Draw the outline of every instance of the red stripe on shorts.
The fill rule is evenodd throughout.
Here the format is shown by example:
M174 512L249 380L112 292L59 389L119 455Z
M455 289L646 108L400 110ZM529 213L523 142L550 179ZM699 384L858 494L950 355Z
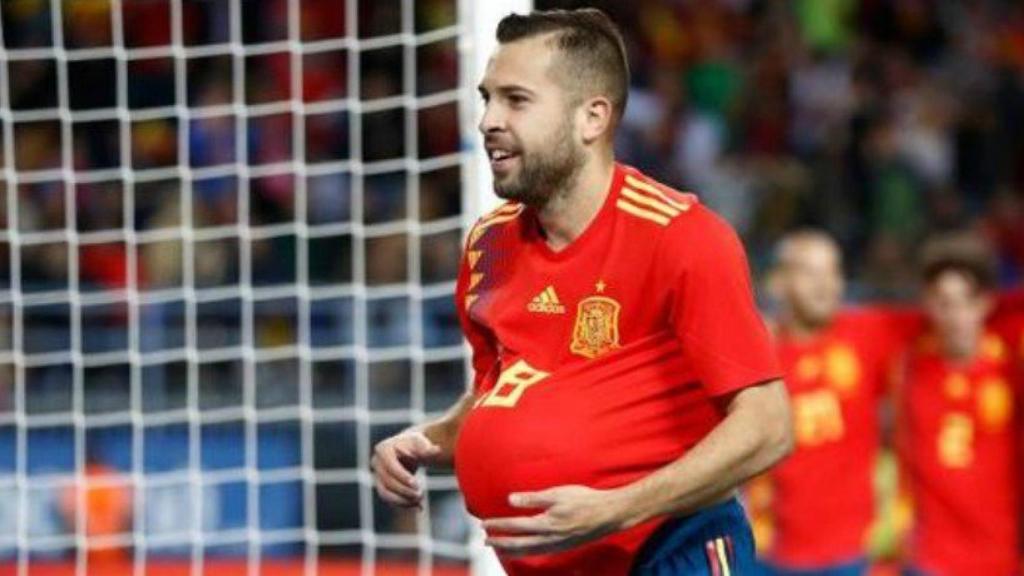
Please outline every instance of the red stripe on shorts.
M722 571L714 539L706 542L705 547L705 551L708 558L709 567L711 571L712 576L722 576Z

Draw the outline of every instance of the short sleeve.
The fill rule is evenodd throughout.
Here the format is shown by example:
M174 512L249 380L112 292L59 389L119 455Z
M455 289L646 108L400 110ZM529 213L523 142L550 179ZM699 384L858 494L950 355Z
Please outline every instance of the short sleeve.
M892 379L890 375L891 368L908 347L921 335L925 327L925 319L923 313L915 307L873 305L844 310L839 317L846 325L848 337L854 340L858 349L867 363L865 377L869 386L878 394L885 395L891 390Z
M496 381L499 368L497 348L492 333L474 320L468 312L473 297L468 290L472 271L471 272L466 252L464 249L460 263L455 292L455 303L461 327L466 338L471 348L472 356L472 365L474 373L472 383L472 391L478 394L491 388Z
M769 334L755 303L747 260L742 244L731 226L707 209L697 204L695 209L675 223L663 239L662 257L670 271L671 295L671 324L684 353L698 380L712 396L724 395L746 387L781 378L781 371L771 343Z
M1012 358L1019 367L1024 367L1024 288L1018 287L999 292L996 299L996 305L989 321L990 327L997 333L1006 340L1012 351Z

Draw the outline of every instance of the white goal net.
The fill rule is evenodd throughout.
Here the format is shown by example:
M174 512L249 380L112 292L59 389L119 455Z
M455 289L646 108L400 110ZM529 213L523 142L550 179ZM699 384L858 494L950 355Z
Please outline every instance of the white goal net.
M392 511L375 498L368 463L374 441L446 408L464 390L467 367L452 296L460 243L476 205L474 111L477 38L493 37L493 28L479 30L480 10L508 12L509 4L465 0L4 0L0 9L0 123L2 127L0 237L0 572L15 574L463 574L469 561L470 526L450 474L431 475L424 512Z

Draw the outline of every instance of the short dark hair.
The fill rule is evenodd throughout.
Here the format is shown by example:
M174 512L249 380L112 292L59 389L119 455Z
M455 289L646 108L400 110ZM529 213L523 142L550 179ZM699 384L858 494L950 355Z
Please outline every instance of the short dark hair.
M503 44L547 34L553 34L552 43L562 54L573 73L559 75L572 83L572 89L576 91L587 90L599 92L608 97L612 103L616 120L621 119L627 103L629 80L629 70L625 45L619 29L603 11L595 8L583 8L574 10L558 10L534 11L525 15L511 13L499 22L496 35L497 41Z
M920 267L921 279L928 286L944 273L952 271L965 275L972 280L980 290L987 291L995 288L997 281L997 265L995 256L988 243L977 234L966 232L955 232L933 237L926 242L921 250Z

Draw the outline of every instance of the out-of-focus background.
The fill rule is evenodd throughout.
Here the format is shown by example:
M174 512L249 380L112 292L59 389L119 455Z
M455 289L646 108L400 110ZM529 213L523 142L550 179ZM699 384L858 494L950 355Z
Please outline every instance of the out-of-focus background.
M0 255L0 562L13 566L98 566L103 562L242 567L258 562L281 571L331 565L338 570L461 570L468 561L469 526L450 475L433 475L426 514L395 512L374 498L366 464L371 443L447 406L465 386L466 364L451 294L460 244L480 189L473 173L472 87L466 39L493 31L472 31L471 2L436 0L6 0L2 3ZM1024 7L1015 1L885 1L870 0L557 2L537 0L536 8L600 5L620 24L627 38L634 83L617 147L620 159L675 187L695 191L741 231L756 272L764 270L779 235L803 224L824 227L840 239L854 300L905 300L915 293L913 257L921 239L933 231L974 227L989 236L998 251L1002 283L1013 283L1024 271Z
M373 498L365 451L374 442L451 403L465 387L464 355L452 295L464 225L462 182L470 144L462 142L459 43L467 36L456 1L169 0L15 0L2 3L3 184L0 190L0 342L0 561L23 567L122 561L143 565L249 566L313 567L345 558L351 571L396 557L422 564L465 561L466 524L451 478L434 482L428 520L393 512ZM91 481L98 487L77 498L74 490Z
M1004 282L1020 277L1024 263L1024 144L1019 136L1024 125L1024 10L1018 2L984 1L949 2L828 0L680 2L676 1L606 2L564 2L540 0L538 8L600 6L623 27L628 41L634 84L618 149L620 158L668 182L700 192L701 199L723 213L743 234L755 264L763 266L779 233L800 225L823 226L841 240L856 298L904 298L913 295L914 250L922 237L932 232L978 225L998 247Z

